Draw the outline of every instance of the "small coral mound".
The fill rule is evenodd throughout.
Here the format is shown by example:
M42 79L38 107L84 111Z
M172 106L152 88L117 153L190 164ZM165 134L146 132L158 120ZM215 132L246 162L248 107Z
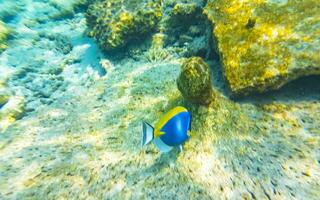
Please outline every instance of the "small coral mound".
M118 50L126 46L131 42L143 39L143 36L150 34L156 27L162 16L160 1L153 1L149 0L145 1L125 1L125 2L118 0L109 0L107 1L98 2L91 5L88 10L86 16L88 26L92 29L89 33L90 36L94 37L102 49L109 51Z
M200 57L193 57L188 59L183 63L181 72L177 80L177 85L184 98L188 101L192 103L204 105L210 104L213 99L213 90L211 80L211 76L209 67L207 63Z
M4 23L0 21L0 54L5 48L6 50L7 45L6 43L9 33L9 29L5 27Z

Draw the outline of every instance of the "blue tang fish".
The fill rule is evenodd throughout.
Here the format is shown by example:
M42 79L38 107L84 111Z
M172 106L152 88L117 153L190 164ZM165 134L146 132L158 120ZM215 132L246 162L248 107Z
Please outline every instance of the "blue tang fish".
M183 107L179 106L174 108L164 115L155 126L154 128L149 124L145 122L142 123L142 147L152 141L158 148L162 152L168 152L173 149L174 146L179 146L182 152L182 146L185 142L185 141L189 139L190 135L191 127L191 116L187 109Z

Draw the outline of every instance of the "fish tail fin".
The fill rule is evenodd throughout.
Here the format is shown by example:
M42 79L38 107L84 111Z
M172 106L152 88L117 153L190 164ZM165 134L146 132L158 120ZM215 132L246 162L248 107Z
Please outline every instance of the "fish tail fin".
M146 122L142 122L142 138L141 147L145 146L145 145L150 143L153 140L154 136L154 129L151 125Z

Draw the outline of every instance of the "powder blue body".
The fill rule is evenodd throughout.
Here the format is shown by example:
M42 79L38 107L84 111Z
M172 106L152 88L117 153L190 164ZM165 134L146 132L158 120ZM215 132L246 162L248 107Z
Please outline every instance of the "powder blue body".
M191 130L191 116L189 112L180 112L170 119L170 120L159 130L166 133L160 137L163 142L169 146L174 146L181 145L189 138L188 134L188 130L192 131Z

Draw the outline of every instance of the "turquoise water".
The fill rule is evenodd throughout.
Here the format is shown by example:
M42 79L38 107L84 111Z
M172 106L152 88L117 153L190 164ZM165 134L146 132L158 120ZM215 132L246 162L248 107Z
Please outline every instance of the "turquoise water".
M318 199L320 188L320 82L317 65L298 76L299 68L293 68L284 82L271 86L273 91L262 91L249 88L250 94L238 98L230 88L223 58L223 48L219 48L212 24L202 12L214 1L178 1L143 1L109 1L105 1L103 9L99 10L99 1L69 0L0 0L0 199ZM183 151L176 147L168 153L161 153L154 143L141 148L141 124L144 120L154 126L167 112L177 106L185 106L192 115L191 139L183 144ZM289 48L293 56L312 59L304 54L296 53L295 49L303 49L307 52L317 51L318 47L308 46L308 37ZM249 29L255 30L262 26L263 19L250 19ZM312 38L317 38L316 33L319 21L311 21L316 31L305 31ZM267 5L272 4L286 5L294 1L264 1ZM243 2L234 0L235 7L230 6L230 12L239 12L233 10ZM195 64L190 57L201 57L203 61ZM282 30L280 22L277 27L279 39ZM316 52L310 66L318 61ZM267 34L262 37L267 41L271 38ZM276 69L271 69L269 74L278 73ZM138 9L140 14L131 16ZM141 6L145 2L151 7ZM274 62L280 62L280 55ZM210 88L201 89L209 84Z

